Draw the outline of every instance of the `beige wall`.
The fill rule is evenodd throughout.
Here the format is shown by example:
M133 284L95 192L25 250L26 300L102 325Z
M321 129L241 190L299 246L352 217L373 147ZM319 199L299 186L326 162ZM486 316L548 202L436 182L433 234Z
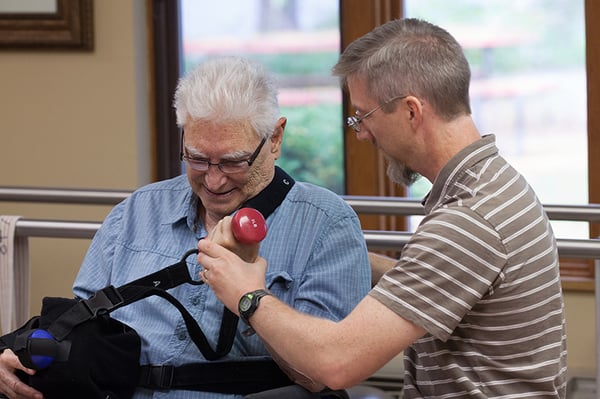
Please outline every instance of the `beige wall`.
M567 319L567 330L568 360L569 374L575 376L594 376L596 368L595 361L595 318L594 314L595 310L593 293L587 293L565 292L565 303Z
M48 52L0 52L0 186L27 186L118 189L130 190L150 181L150 124L148 72L149 60L146 43L146 13L144 0L98 0L94 2L95 50L90 53ZM71 296L70 287L90 240L30 238L32 274L31 313L38 314L42 296ZM567 292L565 296L567 313L569 364L572 374L593 374L595 369L594 312L594 298L592 294ZM23 215L28 218L86 220L102 220L110 207L24 204L0 202L0 213Z
M119 189L130 190L149 182L151 143L149 65L146 4L144 0L96 0L94 4L94 22L95 48L93 52L46 51L0 51L0 186L22 186ZM89 244L89 240L31 238L32 290L31 313L38 313L43 295L68 296L74 276ZM0 202L0 213L22 215L28 218L84 220L103 220L110 207L59 205L20 204Z

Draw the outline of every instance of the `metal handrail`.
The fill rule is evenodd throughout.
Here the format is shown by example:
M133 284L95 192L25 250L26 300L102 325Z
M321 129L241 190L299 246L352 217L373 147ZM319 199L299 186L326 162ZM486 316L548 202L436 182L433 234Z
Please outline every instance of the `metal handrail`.
M121 190L102 190L55 188L51 189L30 187L0 187L0 201L110 205L114 205L131 195L131 191ZM88 221L64 221L19 219L17 222L15 234L22 236L78 238L92 238L101 223ZM422 215L424 211L420 200L412 198L363 196L341 196L358 214L417 215ZM586 221L600 221L600 204L590 204L586 205L543 205L551 220ZM370 249L397 250L406 244L411 233L407 232L379 231L365 231L365 238ZM597 240L586 240L558 239L559 250L562 256L589 258L600 258Z
M100 227L102 222L80 221L68 221L50 220L28 219L17 219L15 227L15 235L22 237L39 237L62 238L74 238L91 239Z
M573 258L600 259L600 239L556 239L559 253L560 256ZM372 250L399 250L406 244L412 235L412 233L408 232L382 231L376 230L363 230L363 234L368 247Z
M103 205L115 205L130 195L132 191L122 190L103 190L83 189L20 187L0 187L0 201L23 202L61 203L70 204ZM358 214L401 215L423 215L424 211L420 200L415 198L393 197L363 196L341 196ZM557 220L600 222L600 204L572 205L557 205L545 204L544 208L550 219Z
M424 215L424 209L420 200L414 198L396 197L354 196L344 196L342 198L359 214L415 215ZM555 220L582 221L590 221L595 222L600 221L600 204L572 205L553 205L545 204L544 209L550 219Z
M68 204L114 205L121 201L130 195L132 191L118 190L104 190L82 189L54 188L18 187L0 187L0 201L21 202L63 203Z
M71 238L80 238L91 239L102 224L99 222L70 221L19 219L16 224L15 235L19 236L36 237ZM363 233L368 247L372 250L399 250L407 243L413 233L408 232L397 231L364 230ZM566 256L575 258L600 259L600 239L557 239L558 248L560 256Z

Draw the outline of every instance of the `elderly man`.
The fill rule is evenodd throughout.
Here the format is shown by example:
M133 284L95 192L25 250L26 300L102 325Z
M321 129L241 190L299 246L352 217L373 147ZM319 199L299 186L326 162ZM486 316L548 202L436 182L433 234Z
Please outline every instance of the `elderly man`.
M347 387L365 379L402 350L405 355L404 398L564 398L566 389L566 332L556 242L546 214L526 180L499 155L493 135L481 136L470 115L469 94L470 69L458 42L444 30L423 20L407 19L388 22L350 44L333 70L348 90L356 113L347 120L360 139L369 141L388 157L390 179L409 185L419 173L434 184L424 203L426 216L402 252L397 264L386 273L346 319L338 322L303 314L280 301L276 295L266 295L248 311L247 293L267 289L264 272L273 260L267 257L248 264L218 244L224 238L217 234L199 244L199 261L210 271L203 277L227 307L241 315L284 362L313 380L334 388ZM229 217L218 231L228 234Z
M341 320L366 294L370 286L370 272L366 247L357 216L347 204L334 193L307 183L297 182L274 164L280 154L287 118L280 117L275 81L261 65L242 58L225 57L206 61L180 80L175 97L178 124L183 128L181 143L182 159L186 165L186 175L149 185L138 190L112 210L95 237L74 284L74 293L83 299L109 284L119 286L171 264L210 233L221 219L242 207L251 206L267 214L268 233L260 248L260 255L271 260L265 284L273 295L300 312L335 321ZM148 366L175 366L175 382L180 371L197 386L164 386L163 381L145 381L132 397L137 399L148 398L204 399L241 397L239 385L257 372L252 367L227 373L227 363L231 361L266 358L269 353L258 336L249 334L244 323L240 323L230 352L216 362L209 362L192 342L182 318L170 305L160 298L149 298L114 311L113 316L136 330L142 339L140 364ZM182 285L170 291L193 314L213 348L219 336L224 307L207 285ZM41 398L41 393L18 381L13 373L14 369L24 369L9 349L0 356L0 390L10 398ZM210 391L207 374L188 365L201 364L201 370L211 369L210 375L224 376L224 382ZM203 269L192 256L188 261L191 273L196 276ZM272 376L264 375L261 379L269 382Z

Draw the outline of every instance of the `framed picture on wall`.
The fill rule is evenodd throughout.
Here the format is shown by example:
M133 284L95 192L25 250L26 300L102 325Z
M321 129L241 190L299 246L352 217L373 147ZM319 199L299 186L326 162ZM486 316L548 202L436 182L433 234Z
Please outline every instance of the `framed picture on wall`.
M89 51L93 50L94 39L93 34L93 0L0 0L0 49L27 49L68 50Z

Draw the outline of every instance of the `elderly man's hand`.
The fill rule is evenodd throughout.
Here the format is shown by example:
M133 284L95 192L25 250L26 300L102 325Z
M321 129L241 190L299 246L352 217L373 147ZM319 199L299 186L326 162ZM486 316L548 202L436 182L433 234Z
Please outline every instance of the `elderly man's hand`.
M5 349L0 355L0 393L11 399L43 399L42 393L22 382L15 374L15 370L19 369L31 375L35 373L35 370L29 369L23 366L16 355L9 349Z

